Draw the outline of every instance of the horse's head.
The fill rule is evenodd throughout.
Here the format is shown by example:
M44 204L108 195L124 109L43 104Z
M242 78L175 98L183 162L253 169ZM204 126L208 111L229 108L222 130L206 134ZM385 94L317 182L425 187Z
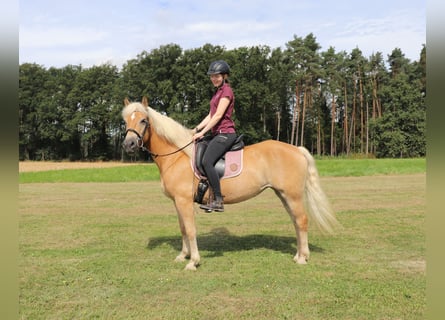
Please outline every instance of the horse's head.
M125 106L122 112L122 116L125 122L126 126L126 131L125 138L122 144L123 149L128 153L131 154L135 153L138 149L144 148L144 144L148 139L150 126L148 116L148 99L144 97L141 104L137 103L130 103L127 97L124 101Z

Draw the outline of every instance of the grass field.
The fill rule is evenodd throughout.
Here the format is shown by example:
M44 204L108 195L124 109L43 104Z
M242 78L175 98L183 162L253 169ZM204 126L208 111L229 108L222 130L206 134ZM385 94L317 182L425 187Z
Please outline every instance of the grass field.
M90 164L91 168L88 168L88 163L60 163L60 162L40 164L37 162L30 162L26 171L19 172L19 183L26 183L49 182L108 182L155 181L159 180L159 172L155 164L126 164L118 163L114 166L104 166L104 164ZM424 173L426 169L426 162L425 158L417 158L415 159L360 159L352 160L340 159L318 160L317 165L321 176L365 176L395 174ZM49 170L51 163L56 170ZM72 169L68 170L64 169L64 166ZM37 170L32 170L34 166ZM43 171L42 168L49 169Z
M425 216L425 162L420 159L409 161L389 160L383 165L377 160L355 160L317 161L322 177L322 184L343 227L334 236L328 236L311 227L309 234L311 258L307 266L296 265L292 260L296 248L294 232L290 220L273 192L267 191L252 200L229 206L223 214L197 214L198 240L202 262L196 273L184 271L184 264L172 262L181 247L179 227L172 203L162 193L152 166L137 165L119 168L57 170L45 171L36 176L33 172L20 173L19 196L19 243L20 319L410 319L424 319L426 307Z

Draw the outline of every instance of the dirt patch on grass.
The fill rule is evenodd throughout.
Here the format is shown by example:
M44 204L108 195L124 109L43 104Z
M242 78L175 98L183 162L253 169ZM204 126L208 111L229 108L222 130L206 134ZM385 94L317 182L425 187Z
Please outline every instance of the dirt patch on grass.
M425 273L426 271L426 261L424 260L401 260L396 262L395 261L392 265L397 269L406 273L415 272L420 272Z
M135 165L135 163L127 163L115 161L105 162L64 162L42 161L19 161L19 172L45 171L52 170L74 169L93 168L103 168L120 166L124 166Z

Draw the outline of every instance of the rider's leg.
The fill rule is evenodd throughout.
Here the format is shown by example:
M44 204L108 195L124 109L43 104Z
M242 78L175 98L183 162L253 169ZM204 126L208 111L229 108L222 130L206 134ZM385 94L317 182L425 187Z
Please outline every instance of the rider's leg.
M236 134L219 134L214 137L209 143L202 160L203 167L206 172L207 178L212 189L214 194L215 198L209 205L216 210L223 211L223 200L220 185L220 180L218 175L215 169L215 164L225 153L232 145L236 138Z

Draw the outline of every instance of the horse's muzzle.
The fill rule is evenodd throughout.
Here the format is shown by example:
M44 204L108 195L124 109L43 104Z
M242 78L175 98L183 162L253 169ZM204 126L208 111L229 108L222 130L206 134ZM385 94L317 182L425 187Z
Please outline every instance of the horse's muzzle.
M139 148L138 142L138 138L134 136L127 136L124 140L122 144L122 147L126 153L130 154L134 154Z

